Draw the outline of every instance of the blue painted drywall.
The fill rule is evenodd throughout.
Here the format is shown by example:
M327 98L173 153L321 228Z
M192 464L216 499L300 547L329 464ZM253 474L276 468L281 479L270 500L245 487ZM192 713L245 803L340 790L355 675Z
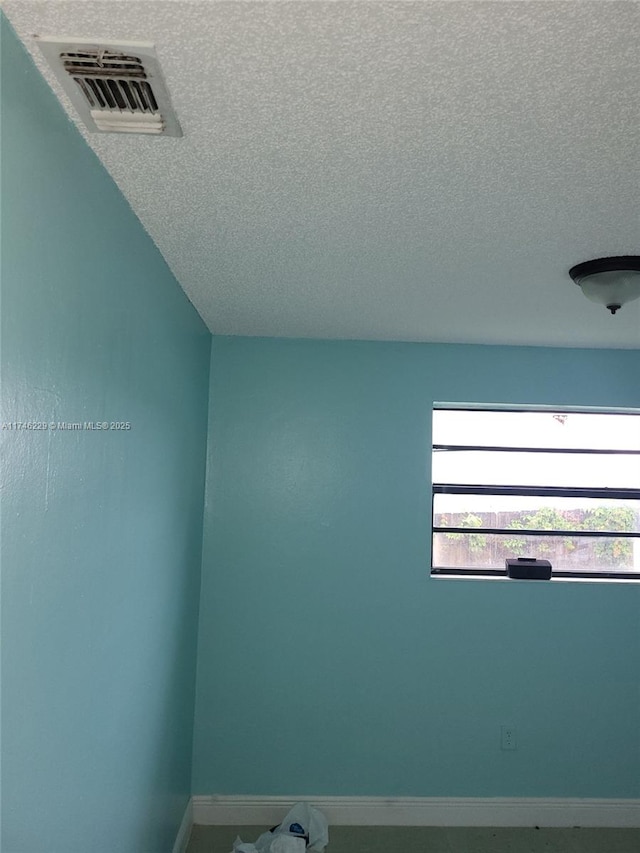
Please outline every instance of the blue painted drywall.
M214 338L194 752L193 793L460 796L640 797L640 586L446 580L429 578L430 493L430 419L433 400L640 407L640 352ZM501 723L517 727L518 750L503 753L498 746Z
M2 710L3 852L15 853L170 853L190 790L197 609L199 591L210 336L122 196L65 115L5 21L2 26L2 363L3 421L65 422L130 421L130 431L2 431ZM132 138L121 141L124 146L139 144Z

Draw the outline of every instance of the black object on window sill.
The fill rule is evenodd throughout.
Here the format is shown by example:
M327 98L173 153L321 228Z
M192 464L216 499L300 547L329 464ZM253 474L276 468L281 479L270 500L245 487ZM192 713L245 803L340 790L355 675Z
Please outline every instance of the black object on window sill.
M514 579L539 580L551 580L552 568L551 563L547 560L519 557L521 558L509 559L505 561L508 577Z

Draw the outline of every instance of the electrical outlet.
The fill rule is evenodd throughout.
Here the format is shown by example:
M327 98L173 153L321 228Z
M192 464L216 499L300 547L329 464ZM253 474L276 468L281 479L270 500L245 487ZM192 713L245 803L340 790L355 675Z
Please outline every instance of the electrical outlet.
M516 730L513 726L502 725L500 731L500 741L501 749L507 751L516 750L517 746L516 741Z

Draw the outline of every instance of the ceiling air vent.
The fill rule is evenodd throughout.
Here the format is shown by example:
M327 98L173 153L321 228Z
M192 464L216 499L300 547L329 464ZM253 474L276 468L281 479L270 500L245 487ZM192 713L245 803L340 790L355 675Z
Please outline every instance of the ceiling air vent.
M39 37L38 43L57 78L90 132L139 133L181 137L182 133L172 108L153 44L137 42L91 42L53 37Z

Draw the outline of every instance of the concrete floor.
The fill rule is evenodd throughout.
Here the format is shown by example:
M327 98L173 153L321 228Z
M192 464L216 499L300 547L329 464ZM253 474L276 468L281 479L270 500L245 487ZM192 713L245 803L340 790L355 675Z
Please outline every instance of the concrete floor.
M503 828L379 827L338 827L329 828L330 843L326 853L640 853L640 829L557 829ZM187 853L231 853L233 842L238 834L245 841L254 841L267 827L218 827L194 826Z

